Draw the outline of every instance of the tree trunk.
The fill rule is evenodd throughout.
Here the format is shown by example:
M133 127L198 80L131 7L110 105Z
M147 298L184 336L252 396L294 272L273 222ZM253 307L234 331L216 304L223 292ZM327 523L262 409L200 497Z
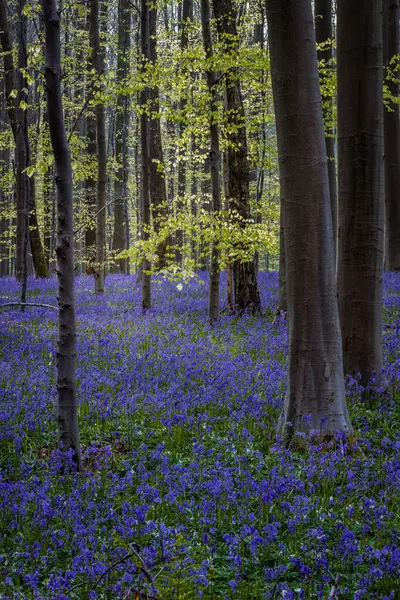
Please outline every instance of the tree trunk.
M185 156L187 152L187 148L181 148L178 163L178 187L177 191L178 195L177 210L179 212L185 210L186 174L186 169ZM181 30L180 45L180 50L182 54L186 51L189 42L188 35L188 22L190 18L191 6L192 0L182 0L182 16L178 19ZM180 101L179 107L180 119L178 130L178 135L180 142L184 136L185 126L185 110L187 103L186 95L182 95ZM179 229L176 233L176 260L178 264L182 264L183 236L183 231Z
M98 164L97 185L96 228L96 262L94 270L95 282L95 292L99 294L104 293L105 273L106 229L106 194L107 174L106 170L107 160L105 126L105 113L104 104L99 100L95 107L96 123L97 155ZM92 53L92 65L97 77L95 87L101 91L103 83L101 80L104 74L104 58L100 41L99 14L99 0L92 0L90 4L90 34Z
M382 91L382 0L338 0L337 9L338 132L339 216L338 267L338 294L341 323L345 374L361 373L362 383L368 382L374 372L379 373L382 367L382 286L384 226L383 179L383 114Z
M4 79L8 104L9 119L15 142L16 204L17 213L16 226L16 250L15 271L16 279L22 283L21 292L21 303L26 302L27 271L28 221L29 191L29 180L26 170L28 166L27 143L27 117L26 112L23 108L24 102L27 107L27 96L22 69L25 63L24 46L24 38L26 34L26 18L23 13L24 0L19 0L18 7L18 69L14 69L13 51L7 15L7 6L5 0L0 0L0 38L2 47L5 73Z
M287 311L287 297L286 274L285 247L284 237L284 227L282 211L282 202L281 200L280 209L280 243L279 266L279 290L278 311L286 313Z
M127 94L119 94L117 102L116 128L115 154L119 166L115 183L114 223L113 250L116 254L129 248L129 237L127 238L128 229L124 220L127 216L128 170L128 147L127 140L129 128L129 99ZM130 37L130 18L131 14L128 0L119 0L118 5L118 58L117 71L119 82L125 82L129 69ZM128 259L117 259L114 271L123 273L127 272Z
M286 265L289 343L287 392L283 411L278 427L279 434L289 440L297 433L315 432L321 440L332 438L337 430L350 434L351 429L345 398L340 329L336 295L333 235L330 207L329 185L314 29L310 0L266 0L270 48L272 82L277 133Z
M142 217L142 226L143 230L142 237L146 242L149 238L150 218L150 198L149 177L150 173L149 146L149 118L146 112L142 109L141 118L141 151L142 155L141 172L142 176L141 181ZM142 0L141 5L141 51L142 69L144 70L146 63L149 59L149 20L150 20L148 0ZM142 310L144 312L151 308L151 277L149 273L150 268L150 264L147 258L144 258L142 267L143 271L142 276ZM142 108L146 107L148 98L148 88L146 85L140 93L140 105Z
M390 102L390 110L385 106L384 111L384 151L385 185L386 229L386 269L391 270L400 270L400 114L399 105L395 102ZM390 68L390 62L393 57L399 54L400 38L399 20L400 16L399 5L399 0L383 0L383 65ZM399 94L399 76L398 71L394 73L395 81L391 79L387 83L391 95L397 98Z
M36 277L42 278L46 278L49 276L48 265L45 254L40 235L36 207L36 193L35 176L32 176L29 181L30 185L30 195L29 218L29 233L30 245L34 267Z
M229 167L228 192L231 209L237 212L242 222L246 222L250 217L249 183L250 179L247 151L247 145L245 119L238 67L231 67L226 74L226 99L227 109L226 118L229 135L229 144L227 152ZM247 262L242 262L237 260L233 263L235 307L235 311L241 313L245 311L255 312L261 310L260 299L257 284L257 277L254 260ZM217 20L217 31L224 48L224 52L228 55L238 51L238 39L236 27L235 12L233 8L232 0L216 0L214 4L214 13Z
M159 90L158 86L154 86L149 91L149 96L151 108L150 117L150 146L149 150L150 154L150 186L151 204L154 232L159 234L162 223L168 218L167 192L166 187L165 174L163 170L165 166L162 145L162 141L160 119ZM149 25L150 29L150 61L154 66L157 61L157 8L151 8ZM157 249L158 262L157 263L157 268L162 269L167 265L168 261L166 255L168 248L173 244L170 235L166 240L160 243Z
M74 450L77 465L80 470L81 466L77 413L75 367L76 345L76 334L74 288L73 202L71 158L64 125L61 89L60 38L60 25L55 0L42 0L43 19L45 23L46 61L45 75L46 79L48 119L51 140L55 161L58 213L58 227L56 252L57 256L59 323L59 333L57 358L58 378L57 382L58 394L58 418L60 447L63 451Z
M215 116L218 112L216 93L216 87L217 77L211 65L207 73L207 81L210 97L210 156L211 183L212 203L212 210L213 214L218 213L221 209L220 155L219 138L219 126ZM219 292L220 276L218 243L214 239L212 249L209 294L209 318L211 323L217 320L219 313ZM201 0L201 13L203 44L207 60L212 64L213 56L213 52L210 22L210 11L209 0Z
M317 49L317 55L318 61L324 60L325 64L330 63L333 70L333 40L332 17L332 0L315 0L315 22L316 44L324 44L323 49ZM334 128L325 126L325 139L327 155L330 192L330 197L335 249L336 256L337 236L337 219L338 209L335 152ZM328 121L332 119L332 106L335 100L331 98L324 99L324 105L327 101L329 105L324 111L324 121Z

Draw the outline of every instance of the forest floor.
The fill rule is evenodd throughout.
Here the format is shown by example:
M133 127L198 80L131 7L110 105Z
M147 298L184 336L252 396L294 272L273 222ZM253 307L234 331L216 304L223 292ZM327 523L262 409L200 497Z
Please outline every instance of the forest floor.
M362 390L354 379L347 382L347 397L359 447L350 454L340 436L330 448L313 446L302 452L285 448L273 433L285 393L286 323L275 315L277 300L277 274L259 275L264 315L237 319L223 314L215 328L207 323L207 284L196 280L178 289L175 283L162 282L153 286L154 308L144 318L140 312L140 290L135 277L108 276L104 297L94 296L92 278L77 277L78 364L77 371L80 428L86 474L59 474L63 458L57 450L55 341L57 312L41 308L28 308L24 314L13 308L0 311L0 599L9 600L125 599L196 600L328 599L400 599L400 275L385 275L385 316L384 347L387 390L372 389L367 402L360 399ZM56 280L29 280L29 301L56 305ZM18 301L19 288L12 278L0 279L0 302Z

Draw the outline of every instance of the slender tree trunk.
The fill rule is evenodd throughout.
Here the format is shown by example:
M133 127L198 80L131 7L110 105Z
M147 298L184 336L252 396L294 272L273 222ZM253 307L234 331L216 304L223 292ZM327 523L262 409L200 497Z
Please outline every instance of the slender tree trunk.
M227 152L229 166L228 191L231 208L237 212L242 221L246 222L250 217L249 183L250 179L247 148L245 119L238 67L231 67L226 74L226 99L227 109L226 118L229 131L229 146ZM241 313L247 310L254 312L259 311L261 307L257 283L257 277L254 260L246 262L236 260L233 265L234 281L235 311ZM217 22L218 35L224 46L224 51L227 55L238 52L238 41L234 8L231 0L219 0L214 2L214 11Z
M34 175L30 179L30 192L29 223L29 237L31 250L35 273L35 276L41 278L46 278L49 276L48 265L45 254L40 235L36 207L36 187L35 183L36 181Z
M60 448L64 451L74 450L78 468L81 469L81 460L78 427L76 395L75 361L76 349L76 334L74 288L74 261L72 175L70 152L65 130L61 90L60 40L60 25L55 0L42 0L42 8L45 25L46 53L46 66L45 71L47 94L47 106L51 140L55 161L58 213L57 255L59 326L57 361L58 375L58 416Z
M98 170L97 177L96 236L96 262L94 271L95 279L95 293L104 293L105 275L106 228L106 194L107 174L106 170L107 160L105 126L105 113L104 104L100 102L95 105ZM104 58L100 41L99 12L99 0L92 0L90 4L90 19L91 23L90 33L92 53L92 65L97 77L95 86L101 90L103 83L101 80L104 74Z
M129 126L129 117L128 98L126 94L120 94L117 101L115 154L119 165L115 185L114 222L113 249L115 253L129 248L129 236L127 240L127 230L125 220L127 211L128 157L127 158L128 146L127 141ZM129 71L130 33L131 14L128 0L119 0L118 5L118 57L117 72L119 81L125 81ZM115 272L127 273L128 259L117 259Z
M384 152L385 158L384 162L385 176L386 238L386 269L391 270L400 270L400 114L399 105L395 102L390 102L390 110L385 106L384 111ZM394 56L398 55L400 51L400 9L399 0L383 0L383 65L390 68L390 62ZM398 70L394 75L395 81L391 78L386 82L392 95L397 98L400 90Z
M318 61L324 60L326 64L330 63L333 70L333 39L332 16L332 0L315 0L315 21L316 43L324 46L317 50L317 55ZM330 194L331 209L334 237L335 253L336 255L337 237L337 221L338 209L335 152L334 128L325 126L325 140L327 153ZM332 119L332 107L334 99L324 99L324 103L328 102L329 106L324 111L324 121Z
M363 383L368 382L374 372L379 373L382 367L382 286L384 226L383 179L383 127L382 78L382 0L337 0L337 61L338 83L339 231L338 254L338 294L341 323L345 374L360 373Z
M177 208L178 212L185 210L186 176L186 169L185 156L187 152L187 148L183 147L180 152L178 163L178 190L177 188L178 197ZM188 23L190 16L192 0L182 0L182 13L179 19L179 25L181 29L180 48L182 54L186 51L189 42L188 33ZM182 94L179 105L180 119L178 130L179 141L184 137L185 127L185 111L187 104L186 96ZM182 264L182 253L184 238L182 229L176 232L176 243L177 247L176 254L176 259L177 263Z
M282 209L282 203L281 201L280 210L280 243L279 266L279 290L278 311L286 313L287 311L287 297L286 274L285 246L284 238L285 236L284 231L284 227Z
M151 105L149 132L150 136L150 146L149 150L150 154L150 185L151 205L153 220L154 233L159 234L162 223L168 218L167 194L165 176L163 169L165 165L163 152L160 119L159 91L158 86L154 86L149 91L149 97ZM154 66L157 61L157 8L150 8L150 61ZM166 254L172 243L171 237L169 235L168 238L160 243L157 250L158 261L157 267L161 269L165 267L168 262Z
M150 185L149 178L150 174L149 137L149 115L142 109L141 118L141 151L142 155L141 172L142 176L141 181L142 217L142 226L143 230L142 237L145 241L149 239L150 215ZM149 5L147 0L142 0L141 5L141 57L143 70L150 56L149 26L150 17L149 10ZM150 268L150 264L147 258L143 261L142 286L142 310L144 312L151 308L151 277L149 273ZM146 85L140 93L140 104L142 108L147 105L148 95L148 88Z
M4 0L0 0L0 37L3 53L4 68L5 72L4 78L8 108L9 119L15 142L16 204L17 213L16 226L16 248L15 273L17 280L21 282L21 302L25 304L26 298L27 274L28 219L29 182L26 170L28 166L27 145L27 116L22 104L27 104L27 95L22 71L25 62L24 51L24 37L26 33L26 18L23 13L24 0L18 0L18 71L14 68L13 51L7 15L7 4Z
M212 206L212 210L214 214L218 213L221 209L220 157L219 136L219 127L215 114L218 114L218 109L216 103L216 83L217 79L216 74L210 65L207 75L207 80L210 96L210 156ZM217 241L214 240L212 248L209 295L209 318L212 323L218 318L219 312L219 288L220 280L219 253ZM201 13L203 44L207 60L211 63L213 58L213 51L210 24L210 9L209 0L201 0Z
M278 433L289 440L298 432L309 433L314 430L321 439L333 437L337 430L350 434L351 429L345 398L340 329L336 295L333 235L330 207L329 185L314 29L310 0L266 0L271 62L271 71L277 132L285 250L289 337L288 375L287 390L283 413L278 426Z

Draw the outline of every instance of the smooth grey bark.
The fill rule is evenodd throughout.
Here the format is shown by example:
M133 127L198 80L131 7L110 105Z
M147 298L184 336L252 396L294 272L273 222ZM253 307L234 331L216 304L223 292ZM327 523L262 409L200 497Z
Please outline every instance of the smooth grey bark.
M177 206L177 211L179 212L185 209L185 203L184 201L186 189L186 170L185 155L188 148L183 148L180 152L178 163L178 170L177 193L178 197ZM182 5L182 13L179 19L178 18L181 33L180 40L180 50L182 54L186 51L189 43L188 32L188 22L190 18L192 0L183 0ZM187 105L187 98L182 94L179 105L180 120L178 128L178 135L180 140L183 138L185 129L185 109ZM175 258L177 263L182 264L182 251L184 238L182 230L177 230L175 241L177 246ZM181 5L177 6L179 10Z
M154 231L157 235L160 231L162 223L167 219L168 215L167 193L165 175L160 167L164 167L164 157L162 143L160 116L159 90L158 86L153 86L149 91L150 108L149 141L150 165L149 163L150 181L151 209L152 213ZM149 43L150 61L154 66L157 61L157 8L155 7L150 9L149 17L150 39ZM157 268L162 269L167 265L168 261L167 256L168 249L173 244L170 235L167 239L160 243L157 249Z
M250 218L250 199L249 188L250 178L247 147L245 117L240 82L240 75L237 67L231 67L225 75L226 89L226 119L229 132L229 145L227 150L228 168L228 196L231 209L237 211L240 219L245 221ZM257 276L254 260L243 262L236 260L233 265L234 283L234 301L235 311L239 313L246 311L257 312L261 307L257 283ZM223 45L223 51L227 54L238 53L238 39L236 26L235 13L232 0L216 0L213 5L219 39Z
M70 152L65 129L61 90L60 31L60 21L54 0L42 0L42 10L45 27L46 57L45 73L47 96L47 107L51 141L55 162L55 179L57 191L57 206L58 224L56 254L57 260L59 323L59 329L57 359L57 371L59 444L62 451L74 450L78 469L82 469L78 427L76 393L75 361L76 355L76 335L74 285L74 263L72 171Z
M400 109L397 103L390 102L390 110L384 106L384 163L386 224L386 244L385 253L387 270L400 270ZM383 61L384 67L390 67L390 62L394 56L399 54L400 48L400 9L399 0L383 0ZM392 96L398 97L400 91L398 71L394 76L396 80L392 81L393 75L386 83ZM393 64L391 70L393 71Z
M23 14L24 0L18 0L18 69L15 69L12 45L7 14L7 5L5 0L0 0L0 39L3 52L4 70L4 79L8 106L7 106L10 124L15 142L16 206L17 215L16 222L16 248L15 271L16 279L21 282L21 304L26 303L27 269L28 223L29 189L29 180L26 170L28 166L27 141L27 115L21 106L21 102L27 103L27 95L22 71L25 61L23 49L23 39L26 32L26 18ZM13 90L17 90L16 98Z
M211 66L207 72L207 81L210 97L210 152L209 157L211 177L212 213L218 213L221 209L221 191L220 166L219 126L215 116L218 112L216 101L216 87L217 77ZM217 241L214 239L212 247L209 292L209 316L210 322L214 322L218 318L219 312L219 288L220 280L219 253ZM209 0L201 0L201 16L203 44L207 60L211 63L213 58L213 52L210 22L210 9Z
M338 252L338 294L343 344L344 374L361 374L362 383L368 382L375 371L378 375L382 367L382 288L384 237L383 165L382 41L382 0L337 0L337 66L338 88L338 139L339 229Z
M326 64L333 62L333 39L332 16L332 0L315 0L315 21L316 43L320 45L323 44L323 49L317 49L317 55L318 61L324 60ZM330 194L331 210L334 236L335 252L336 254L337 240L338 203L337 192L336 163L335 158L335 133L333 128L327 129L325 125L325 140L327 153ZM325 110L324 121L328 118L330 113L332 113L332 105L335 99L331 99L331 105ZM328 100L324 99L325 103Z
M106 170L107 164L106 138L105 131L105 110L103 102L98 102L95 107L96 125L97 156L98 166L97 177L96 232L96 262L94 267L95 287L95 292L98 294L104 293L105 279L106 228L106 196L107 174ZM91 0L90 5L90 37L92 53L92 64L96 74L97 80L95 84L97 88L101 89L102 84L101 80L104 74L104 58L100 40L99 13L99 0Z
M118 169L115 184L115 191L114 214L113 251L117 254L123 250L129 249L128 189L128 145L127 141L129 128L129 98L127 94L119 94L117 99L115 153L118 164ZM125 81L129 71L130 33L131 12L128 0L118 0L118 48L117 71L118 79L121 83ZM123 273L127 273L129 263L128 259L117 259L114 271Z
M145 241L149 239L150 217L150 166L149 139L150 135L149 126L149 117L146 111L142 110L141 117L141 130L140 134L141 142L141 191L142 225L142 237ZM141 5L141 53L142 69L144 69L150 55L149 25L150 17L148 0L142 0ZM142 309L144 313L151 308L151 278L149 271L151 266L147 258L144 258L142 266ZM148 99L148 88L146 85L140 93L140 105L142 108L146 107Z
M278 433L289 441L298 433L315 432L320 439L329 439L339 430L348 434L352 432L345 397L340 329L336 293L333 236L329 191L329 183L313 19L310 0L266 0L267 19L269 35L272 83L277 133L286 266L289 347L287 391L283 411L278 426Z

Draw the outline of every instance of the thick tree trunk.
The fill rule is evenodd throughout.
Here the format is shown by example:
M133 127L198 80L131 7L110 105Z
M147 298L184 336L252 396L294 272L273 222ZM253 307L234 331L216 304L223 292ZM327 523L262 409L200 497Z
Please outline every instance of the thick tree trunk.
M75 306L74 295L74 270L72 172L70 153L65 130L61 91L60 41L60 25L55 0L42 0L42 8L45 25L46 53L46 66L45 71L47 95L47 106L51 140L55 161L58 214L58 227L56 252L57 256L59 323L59 333L57 358L58 378L57 382L58 394L58 416L60 448L64 451L74 450L78 468L81 469L81 465L77 413L75 367L76 343Z
M400 270L400 111L398 103L390 102L390 110L384 107L384 152L385 158L384 162L385 176L386 238L386 269L391 270ZM383 65L390 68L390 62L394 56L399 54L400 48L400 5L399 0L383 0ZM398 98L400 89L398 71L395 75L396 81L390 80L386 82L392 95Z
M149 139L150 135L149 128L149 118L146 112L142 110L141 117L141 150L142 156L141 171L142 229L142 237L145 241L149 239L150 217L150 183L149 179L150 173ZM150 56L149 24L150 18L148 0L142 0L141 5L141 53L142 67L144 67ZM151 277L149 273L150 268L150 264L147 258L143 260L142 270L142 310L144 312L151 308ZM148 98L148 88L146 85L140 93L140 103L141 107L146 107Z
M238 67L231 67L226 74L226 102L227 110L226 117L229 134L229 146L227 152L229 166L228 187L228 195L231 209L237 211L240 219L245 221L250 218L249 183L250 179L247 149L245 119ZM234 281L235 310L240 313L247 310L254 312L260 310L260 299L257 284L257 277L254 260L247 262L235 261L233 265ZM235 14L232 0L216 0L214 4L214 13L217 20L217 29L220 40L224 46L225 54L237 53L238 48Z
M337 7L338 130L339 218L338 263L338 294L341 323L345 374L360 373L363 383L367 383L374 372L379 373L382 367L382 285L384 226L383 180L383 127L382 78L382 0L338 0Z
M105 126L105 110L103 102L95 105L98 171L97 176L96 235L96 262L94 270L95 282L95 292L99 294L104 293L105 275L106 230L106 196L107 174L106 170L107 160ZM92 0L90 4L90 34L92 53L92 64L98 79L95 85L101 89L103 83L101 80L104 74L104 58L100 41L99 12L99 0Z
M168 216L167 195L165 175L162 169L165 165L162 144L160 118L159 91L158 86L154 86L149 91L149 97L151 106L149 131L150 139L150 162L149 166L150 172L150 184L151 206L154 230L157 235L160 231L161 226ZM150 61L154 66L157 61L157 8L150 8L150 21L149 25L150 29ZM167 265L168 261L166 255L168 248L172 245L172 241L169 236L166 240L160 243L157 249L158 262L157 263L157 268L162 269Z
M287 392L283 412L278 427L279 434L290 440L298 432L307 434L314 430L320 439L332 438L337 430L350 434L351 429L345 398L340 329L336 295L333 235L330 207L329 184L314 30L310 0L266 0L271 62L271 70L278 143L279 164L285 249L289 339L288 373Z
M333 61L333 39L332 16L332 0L315 0L315 22L316 44L323 44L323 48L317 50L317 55L318 61L324 60L326 64ZM334 236L335 252L336 256L337 236L337 222L338 208L335 151L334 129L325 127L325 140L327 153L330 194L331 210ZM325 110L324 119L331 118L332 110L332 105L335 99L324 99L324 102L329 102L330 106Z
M127 94L119 94L117 102L116 128L115 154L119 165L115 185L113 250L116 254L129 248L129 238L125 220L127 216L128 192L128 146L127 141L129 126L129 100ZM118 57L117 72L119 81L125 81L128 74L130 45L130 18L131 14L128 0L119 0L118 5ZM123 273L127 272L128 259L117 259L114 271Z
M216 87L217 75L211 68L207 72L207 80L210 96L210 156L211 183L212 203L212 210L214 214L218 213L221 209L220 157L219 136L219 126L215 116L219 112L216 103ZM219 253L217 241L215 239L212 248L209 294L209 316L210 322L214 322L218 318L219 312L219 288L220 280ZM210 9L209 0L201 0L201 13L203 44L207 60L212 63L213 56L213 52L210 22Z

